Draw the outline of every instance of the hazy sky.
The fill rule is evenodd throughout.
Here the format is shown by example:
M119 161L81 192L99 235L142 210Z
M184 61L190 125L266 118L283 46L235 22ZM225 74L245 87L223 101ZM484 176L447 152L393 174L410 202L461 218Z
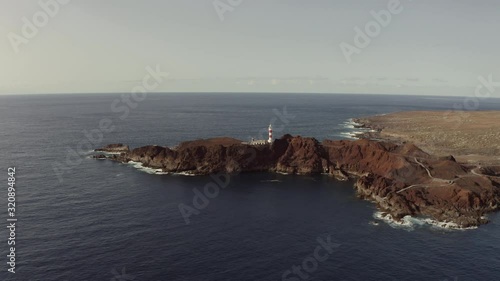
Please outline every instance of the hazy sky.
M243 0L220 17L214 6L214 1L222 10L224 5L237 4L238 0L74 0L63 5L44 22L43 9L37 0L0 0L0 76L0 93L44 93L127 92L140 83L146 72L145 67L160 65L161 70L171 74L155 91L172 92L184 91L191 92L233 91L238 92L292 92L426 94L471 96L478 82L477 77L491 75L500 81L500 36L500 1L496 0L412 0L401 0L400 14L392 14L390 22L371 40L370 44L351 56L352 62L348 63L339 46L343 41L354 46L355 27L365 28L374 18L370 11L387 10L388 0ZM34 15L38 15L39 30L33 34L23 35L24 17L33 24ZM40 0L43 3L57 0Z

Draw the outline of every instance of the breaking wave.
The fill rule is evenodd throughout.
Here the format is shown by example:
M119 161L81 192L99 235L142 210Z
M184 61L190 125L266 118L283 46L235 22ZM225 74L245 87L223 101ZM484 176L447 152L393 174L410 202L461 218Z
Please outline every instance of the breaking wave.
M157 175L164 174L170 174L166 172L165 171L164 173L162 169L157 169L146 167L144 167L142 163L139 162L129 161L127 164L143 172L145 172L149 174L159 174Z
M457 224L452 222L443 222L428 218L421 218L413 217L408 215L404 217L400 220L396 220L389 214L379 211L374 213L373 217L386 223L394 228L402 228L408 230L413 230L417 227L429 226L433 228L445 229L450 230L460 230L477 229L477 226L469 227L465 228L461 227Z

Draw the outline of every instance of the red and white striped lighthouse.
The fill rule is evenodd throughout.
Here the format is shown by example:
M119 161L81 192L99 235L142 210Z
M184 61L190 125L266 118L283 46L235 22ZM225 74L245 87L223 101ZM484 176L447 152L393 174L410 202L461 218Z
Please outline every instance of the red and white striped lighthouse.
M269 137L268 139L268 143L272 143L273 142L272 133L272 126L270 123L268 130Z

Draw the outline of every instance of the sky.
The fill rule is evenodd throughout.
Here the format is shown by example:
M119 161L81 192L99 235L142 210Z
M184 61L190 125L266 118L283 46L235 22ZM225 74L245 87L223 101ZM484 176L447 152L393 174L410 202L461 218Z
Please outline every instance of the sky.
M169 0L0 0L0 94L129 92L142 83L147 67L160 69L170 75L150 91L159 92L262 92L353 93L471 96L479 83L478 77L492 75L494 81L500 81L500 36L500 0L400 0L399 7L391 0Z

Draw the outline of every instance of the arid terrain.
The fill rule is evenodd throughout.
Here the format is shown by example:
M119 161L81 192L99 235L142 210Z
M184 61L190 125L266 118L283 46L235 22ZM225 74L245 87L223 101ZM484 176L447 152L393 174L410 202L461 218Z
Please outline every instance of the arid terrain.
M412 142L427 153L440 156L453 155L458 162L472 164L500 165L500 111L408 111L357 119L353 120L364 127L371 128L377 132L365 133L363 137L375 139L382 139L394 142Z

